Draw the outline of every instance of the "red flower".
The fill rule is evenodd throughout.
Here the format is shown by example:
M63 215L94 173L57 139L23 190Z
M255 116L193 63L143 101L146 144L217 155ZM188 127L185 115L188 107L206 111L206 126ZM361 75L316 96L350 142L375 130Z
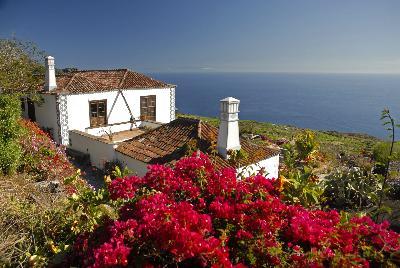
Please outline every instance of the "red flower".
M336 211L309 210L299 205L287 205L281 199L279 193L279 183L259 175L237 181L235 171L231 169L226 169L219 172L214 171L206 155L200 155L182 159L172 168L159 165L149 166L149 171L144 178L133 177L116 179L108 187L111 199L120 199L119 219L106 222L92 233L80 236L75 243L74 252L80 266L105 267L109 266L140 265L149 267L168 266L224 267L269 266L282 265L304 267L369 267L369 261L380 264L400 250L400 235L388 229L389 223L376 224L369 217L356 217L347 222L341 220L340 214ZM376 256L369 254L371 250L380 251Z

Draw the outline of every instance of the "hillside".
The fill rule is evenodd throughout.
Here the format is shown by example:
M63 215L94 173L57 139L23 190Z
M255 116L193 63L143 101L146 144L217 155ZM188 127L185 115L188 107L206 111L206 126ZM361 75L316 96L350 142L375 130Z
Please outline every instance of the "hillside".
M315 132L316 138L321 147L321 151L332 161L336 159L339 154L359 158L363 156L370 156L372 152L373 147L382 140L366 134L350 133L342 133L334 131L328 131L312 130ZM264 122L259 122L251 120L240 120L239 122L241 134L248 133L256 134L265 136L269 139L274 140L283 140L281 139L291 140L298 133L305 129L292 126L275 124ZM219 118L183 114L179 114L178 117L188 117L201 119L217 127L219 123Z

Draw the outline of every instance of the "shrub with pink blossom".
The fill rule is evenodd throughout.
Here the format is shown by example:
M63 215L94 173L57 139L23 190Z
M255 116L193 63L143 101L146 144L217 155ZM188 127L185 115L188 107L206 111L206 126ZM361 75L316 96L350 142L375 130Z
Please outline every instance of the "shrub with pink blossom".
M27 133L20 138L20 143L23 153L23 163L21 168L32 175L36 176L38 180L54 180L56 179L61 181L75 174L76 170L67 157L63 147L59 146L50 138L49 134L43 131L36 123L26 120L21 120L21 124Z
M174 168L157 165L150 166L147 174L143 178L135 177L122 178L112 181L108 186L111 202L118 207L118 219L107 219L92 232L81 234L75 242L69 264L90 267L117 267L121 266L150 267L178 266L183 267L262 267L266 266L303 267L365 267L379 265L395 265L400 247L400 234L390 230L387 222L377 224L367 217L345 217L334 210L327 211L306 209L300 205L287 204L282 200L279 180L268 180L260 174L238 181L234 170L230 169L215 171L206 155L201 155L185 158L177 162Z

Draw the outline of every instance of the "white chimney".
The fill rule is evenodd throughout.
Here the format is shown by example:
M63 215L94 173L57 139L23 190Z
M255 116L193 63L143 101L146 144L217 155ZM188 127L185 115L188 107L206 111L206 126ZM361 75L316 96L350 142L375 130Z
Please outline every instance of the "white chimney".
M239 119L238 117L239 109L239 105L240 101L232 97L227 97L227 98L220 100L220 121L218 137L217 146L218 151L226 160L228 157L228 150L240 150L241 148L239 136L239 127L238 123Z
M56 88L57 87L56 83L55 68L55 64L54 57L50 56L47 56L45 59L45 66L46 70L45 77L45 89L46 91L50 91Z

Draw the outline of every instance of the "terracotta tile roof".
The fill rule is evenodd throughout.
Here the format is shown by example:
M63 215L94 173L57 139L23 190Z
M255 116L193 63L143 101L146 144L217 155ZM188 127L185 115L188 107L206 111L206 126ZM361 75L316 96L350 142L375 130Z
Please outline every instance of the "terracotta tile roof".
M201 151L209 154L217 169L232 166L229 162L216 153L216 146L218 134L218 129L198 119L183 118L179 118L171 122L120 144L116 150L121 153L140 161L151 164L163 164L176 161L187 154L191 147L200 149ZM278 154L279 150L266 147L251 143L241 138L241 143L242 149L248 154L247 158L239 162L242 166L250 165Z
M159 81L142 74L126 69L118 69L114 70L99 70L77 71L56 76L57 88L49 93L61 93L65 92L70 93L85 93L107 91L118 89L131 89L154 88L169 88L174 86L160 81Z

